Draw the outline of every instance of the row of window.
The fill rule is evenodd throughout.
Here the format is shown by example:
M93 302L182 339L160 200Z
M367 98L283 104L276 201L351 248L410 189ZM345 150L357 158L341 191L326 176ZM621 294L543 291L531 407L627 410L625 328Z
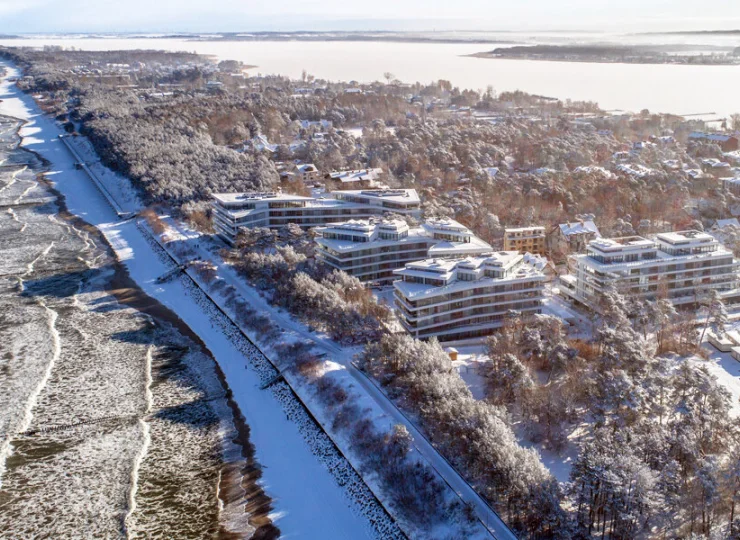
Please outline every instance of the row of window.
M542 288L542 284L541 280L531 280L515 283L511 283L504 285L474 288L447 294L439 295L415 301L406 300L409 305L414 308L419 308L435 304L445 303L456 300L476 296L489 296L508 292Z
M508 311L505 312L477 317L466 321L462 324L458 322L451 323L432 328L419 329L419 337L424 337L436 335L441 335L448 339L450 338L445 332L454 330L463 327L486 324L501 322L508 316ZM541 307L539 305L529 308L522 307L518 310L528 312L541 313ZM402 319L402 321L406 327L411 333L415 333L416 329L412 326ZM461 335L464 330L450 335Z
M385 253L401 253L409 251L418 251L423 250L424 255L421 257L426 259L427 253L427 248L433 244L425 242L417 242L399 245L378 247L370 249L366 249L349 252L340 252L324 246L320 246L320 250L329 254L339 259L351 259Z
M364 267L390 261L389 266L383 267L391 267L395 269L402 268L405 263L416 261L423 259L427 256L426 250L413 252L407 252L370 257L347 260L338 259L323 251L319 250L316 255L347 272L352 274L363 270Z
M455 302L436 306L431 308L419 309L415 311L409 310L403 302L398 300L397 305L410 317L420 318L452 311L491 305L498 305L530 299L543 298L539 289L526 292L522 292L515 294L500 295L495 297L482 297L472 300Z

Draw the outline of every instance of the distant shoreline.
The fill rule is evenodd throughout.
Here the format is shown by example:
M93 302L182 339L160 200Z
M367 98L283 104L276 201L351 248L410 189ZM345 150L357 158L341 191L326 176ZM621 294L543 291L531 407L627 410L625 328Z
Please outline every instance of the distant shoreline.
M670 55L654 51L647 48L631 48L600 46L556 46L541 45L537 46L516 46L465 55L469 57L488 59L517 60L607 64L662 65L693 66L740 66L740 57L729 54L725 56L679 55Z
M110 34L106 33L35 35L0 35L0 39L9 39L18 40L21 47L24 40L39 39L77 39L81 40L96 39L175 39L193 42L296 42L370 42L413 43L490 45L505 44L510 45L519 43L519 41L487 38L483 36L476 36L474 31L468 37L456 34L466 34L466 32L420 32L366 31L360 32L348 31L326 32L322 31L268 32L186 33L140 34Z

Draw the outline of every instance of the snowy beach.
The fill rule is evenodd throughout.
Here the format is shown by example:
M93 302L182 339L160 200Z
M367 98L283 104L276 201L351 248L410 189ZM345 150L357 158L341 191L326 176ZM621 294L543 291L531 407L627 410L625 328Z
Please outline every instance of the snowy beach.
M233 512L245 517L243 496L234 502L225 497L225 485L242 483L241 476L229 471L241 471L248 460L238 441L249 442L238 433L213 361L199 344L170 324L177 320L154 302L134 308L130 301L137 293L129 282L126 296L116 287L125 282L125 273L113 260L96 232L65 213L54 192L36 178L44 166L33 153L17 148L20 122L3 116L0 180L0 225L3 254L0 300L3 316L0 328L3 342L0 416L1 530L15 538L42 535L65 536L83 529L98 537L113 537L124 531L131 537L143 530L167 531L184 538L199 538L213 530L250 535L256 528L243 519L241 523L226 523L222 517Z

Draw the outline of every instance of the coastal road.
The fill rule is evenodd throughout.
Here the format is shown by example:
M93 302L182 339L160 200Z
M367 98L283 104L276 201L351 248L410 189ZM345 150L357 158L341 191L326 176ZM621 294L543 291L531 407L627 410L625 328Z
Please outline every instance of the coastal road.
M290 315L271 306L227 264L211 250L206 248L212 241L196 232L186 228L172 218L165 218L166 223L184 238L188 239L190 244L196 246L197 255L217 266L219 275L237 290L244 299L249 301L254 308L268 313L272 320L282 328L290 331L313 343L329 355L331 359L341 364L357 383L394 422L405 426L413 438L413 443L416 449L462 501L473 508L479 520L496 540L515 540L516 536L493 509L458 472L452 464L441 454L408 416L396 406L373 380L355 366L352 360L354 350L347 350L325 336L318 335L309 331L300 323L294 320ZM192 279L198 283L198 276L193 272L187 272Z

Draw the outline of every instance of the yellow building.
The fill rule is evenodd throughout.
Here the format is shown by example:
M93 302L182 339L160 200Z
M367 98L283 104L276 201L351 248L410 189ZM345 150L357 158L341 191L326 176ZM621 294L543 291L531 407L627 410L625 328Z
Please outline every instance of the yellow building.
M534 254L541 255L545 255L545 244L546 238L545 227L534 226L536 227L510 228L505 229L504 240L504 251L518 251L524 253L528 252Z

